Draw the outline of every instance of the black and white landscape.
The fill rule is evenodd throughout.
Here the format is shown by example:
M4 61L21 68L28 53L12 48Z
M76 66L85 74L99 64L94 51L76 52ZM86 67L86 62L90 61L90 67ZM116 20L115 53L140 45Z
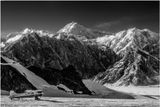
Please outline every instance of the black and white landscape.
M1 45L0 43L1 51L1 105L5 107L10 105L17 106L52 106L81 106L91 107L94 106L134 106L159 107L159 65L160 60L159 55L159 50L160 38L159 34L145 27L144 28L132 27L128 27L118 31L111 31L86 27L85 25L72 21L56 31L52 32L49 30L42 30L31 28L25 28L21 31L15 31L6 35L1 35ZM28 90L43 90L44 94L39 102L29 98L18 101L11 101L8 97L9 91L13 90L18 93L22 93ZM5 1L4 6L4 11L7 4ZM154 4L153 2L148 2L147 7L149 3ZM140 4L144 4L141 1ZM3 17L2 22L3 24Z

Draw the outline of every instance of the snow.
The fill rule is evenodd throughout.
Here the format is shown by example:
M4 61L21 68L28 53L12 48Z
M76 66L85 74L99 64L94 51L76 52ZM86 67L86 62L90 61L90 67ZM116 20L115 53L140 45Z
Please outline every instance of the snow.
M2 56L1 56L6 62L11 63L12 63L11 66L18 70L24 77L26 77L27 80L38 89L42 89L43 87L43 85L49 85L45 80L36 75L32 72L27 69L20 64L18 63L14 63L16 62L6 57Z
M32 32L32 30L28 28L27 28L23 30L22 34L26 34L27 33Z
M64 89L69 92L73 91L69 89L69 88L62 84L59 84L58 86Z
M71 32L71 31L77 23L76 22L72 22L68 24L65 26L65 27L58 31L58 33L63 32L67 33Z
M111 89L112 89L123 92L136 94L137 95L160 95L160 93L159 86L115 86L107 84L105 84L105 86L110 88Z
M18 40L23 36L20 34L19 34L14 37L10 38L5 42L8 43L14 42Z
M1 96L1 102L0 102L2 107L159 107L159 102L160 100L150 99L152 98L140 99L132 99L134 100L128 99L109 99L93 98L73 98L55 97L41 97L39 101L33 99L35 98L27 98L19 100L14 100L14 101L9 99L8 96Z
M18 40L25 35L30 34L34 32L38 34L40 37L45 36L52 37L55 35L53 34L52 34L46 31L40 30L36 30L27 28L26 27L23 31L18 33L19 32L13 33L8 34L9 39L5 42L7 43L11 43L14 42Z
M68 93L64 91L58 89L56 86L48 84L45 80L40 77L36 75L32 72L27 69L18 63L14 63L16 62L6 57L2 56L2 57L6 62L10 63L12 67L16 68L22 75L26 77L26 79L38 89L39 89L43 90L44 94L44 96L53 97L75 97L92 98L107 98L124 99L132 99L134 98L132 94L126 94L131 92L129 91L123 91L126 90L133 90L133 87L123 88L120 90L119 86L118 88L114 87L115 88L111 87L107 86L107 87L100 84L91 80L83 80L83 82L88 89L93 92L94 95L90 95L78 94ZM71 90L62 84L59 84L59 86L63 88L67 91L71 91ZM152 95L154 90L155 94L156 96L157 94L157 90L149 89L152 90ZM110 88L107 88L108 87Z
M117 99L115 98L120 99L134 99L134 97L133 96L126 93L119 92L112 89L110 89L102 85L97 82L90 80L83 80L83 82L88 89L94 93L95 93L95 95L100 97L107 98L113 98Z
M0 48L6 47L5 46L5 45L2 41L0 44Z
M128 47L132 46L136 46L135 45L139 47L142 47L150 41L156 40L157 37L158 39L158 34L151 31L147 29L142 29L142 30L135 28L129 28L131 29L121 31L117 33L114 35L108 35L101 37L96 38L96 42L100 44L102 44L108 46L114 50L117 54L119 54L125 51ZM147 32L147 34L145 35L143 35L143 32Z
M101 43L107 43L114 39L116 37L113 35L107 35L105 36L96 38L96 42Z

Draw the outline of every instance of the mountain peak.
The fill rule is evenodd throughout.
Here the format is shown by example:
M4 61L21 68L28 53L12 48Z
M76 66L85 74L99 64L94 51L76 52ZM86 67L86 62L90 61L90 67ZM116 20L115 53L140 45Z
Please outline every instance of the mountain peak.
M47 31L40 30L36 30L28 28L25 28L24 30L20 32L12 33L8 34L7 38L8 38L6 42L7 43L11 43L16 41L19 40L19 39L24 37L25 36L32 36L29 34L35 33L39 35L37 36L47 36L51 37L55 34L52 34ZM34 35L35 34L31 35L34 36Z
M84 29L83 30L88 28L85 28L85 27L81 25L76 22L73 22L69 23L63 27L63 28L58 31L58 33L68 33L66 34L76 32L73 30L80 30Z
M28 28L25 28L22 32L22 34L27 34L25 33L33 32L33 30Z
M105 32L99 31L92 29L86 27L82 25L77 23L78 22L72 22L66 25L56 33L61 34L62 33L68 34L72 34L79 38L82 38L91 39L103 36L107 33Z

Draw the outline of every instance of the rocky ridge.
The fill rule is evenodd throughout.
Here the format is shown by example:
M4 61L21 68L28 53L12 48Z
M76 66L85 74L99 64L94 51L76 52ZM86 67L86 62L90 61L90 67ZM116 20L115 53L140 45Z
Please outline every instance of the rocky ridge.
M71 89L75 90L75 92L82 89L84 93L89 93L81 81L83 79L93 79L99 81L104 84L107 83L118 85L143 85L154 84L158 82L158 80L154 78L159 75L159 35L147 29L142 30L135 28L128 29L114 34L109 34L109 35L104 32L99 31L95 31L78 24L78 23L73 22L68 24L63 28L54 34L40 30L26 29L24 31L20 32L14 36L12 36L4 43L5 45L3 48L2 55L6 56L20 63L25 67L44 79L51 84L58 84L60 83L65 85ZM69 67L70 65L72 69L64 70L65 68ZM72 77L69 75L77 75L77 78ZM46 78L45 75L48 75L51 78Z

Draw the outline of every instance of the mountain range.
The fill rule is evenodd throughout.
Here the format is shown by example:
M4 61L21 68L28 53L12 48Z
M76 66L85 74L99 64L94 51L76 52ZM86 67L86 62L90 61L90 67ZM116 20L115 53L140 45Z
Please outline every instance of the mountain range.
M80 91L86 94L92 94L83 83L82 80L85 79L91 79L95 81L98 81L103 84L126 85L142 85L157 84L159 81L159 40L159 34L151 31L148 29L144 29L132 28L118 32L113 34L102 31L94 30L83 26L75 22L71 22L54 34L46 31L40 30L29 29L27 28L20 32L9 34L7 39L1 43L1 55L13 60L19 63L27 69L34 73L52 85L62 84L73 90L75 94ZM1 79L2 83L2 89L9 90L13 89L16 91L22 91L29 88L34 89L35 87L30 83L14 69L9 65L5 65L1 64L2 68L1 74L3 75ZM19 78L23 78L24 84L23 86L18 86L15 79L15 74ZM14 81L11 88L10 80L15 80ZM1 63L5 63L4 59L1 57Z

